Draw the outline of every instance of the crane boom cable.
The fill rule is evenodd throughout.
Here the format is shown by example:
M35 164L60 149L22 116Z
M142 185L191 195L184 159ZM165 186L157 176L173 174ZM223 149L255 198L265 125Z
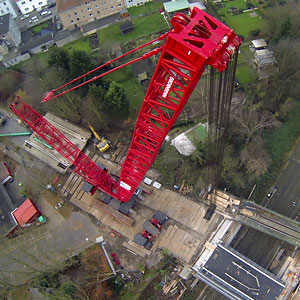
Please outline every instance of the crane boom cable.
M168 32L161 35L157 38L138 47L134 49L133 49L126 53L112 60L108 61L105 63L82 75L68 82L61 86L46 93L42 99L42 102L46 102L58 97L63 94L61 93L54 95L54 93L63 88L95 72L117 61L125 57L126 56L135 52L158 41L162 40L166 38L169 32ZM86 84L92 81L87 81L83 83ZM83 85L81 83L78 87L77 85L76 88L77 88ZM72 89L68 89L68 91L74 90ZM126 65L122 65L123 68Z

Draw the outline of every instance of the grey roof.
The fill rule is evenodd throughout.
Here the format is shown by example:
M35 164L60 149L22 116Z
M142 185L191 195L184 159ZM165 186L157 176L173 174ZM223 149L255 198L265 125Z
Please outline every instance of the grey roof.
M153 219L157 219L159 223L159 224L163 224L166 220L167 219L167 215L163 213L160 211L156 211L154 215L153 214Z
M273 64L275 61L273 56L269 49L264 49L262 50L256 50L255 55L260 65L266 65Z
M29 42L24 45L20 47L20 52L23 53L28 51L36 47L47 43L53 40L52 34L50 34L40 37L38 37Z
M138 244L138 245L143 246L146 244L147 240L145 237L144 237L139 233L137 233L134 237L133 241Z
M148 221L145 221L142 225L143 229L144 229L150 234L153 236L157 236L159 234L159 230Z
M4 35L5 34L9 31L9 27L10 13L0 16L0 35Z
M82 25L82 32L84 33L88 32L92 30L98 29L100 28L114 23L120 19L120 13L116 13L116 14L111 15L100 19L94 22L89 23L84 25Z
M134 26L132 22L131 21L127 21L123 23L119 26L122 33L124 33L128 31L133 29Z
M285 286L284 282L271 273L256 264L231 248L218 245L204 266L203 270L207 276L211 276L214 280L225 287L233 293L241 296L241 299L253 299L260 300L258 299L272 300L277 298L282 292Z
M267 45L264 39L258 39L256 40L252 40L252 43L255 48L261 48L265 47L266 49Z

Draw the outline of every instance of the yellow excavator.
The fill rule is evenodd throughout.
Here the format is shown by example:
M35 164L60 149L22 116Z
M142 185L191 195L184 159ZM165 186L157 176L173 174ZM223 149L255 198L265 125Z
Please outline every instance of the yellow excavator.
M99 150L100 152L104 152L109 148L109 144L108 143L103 137L101 138L89 122L88 124L90 128L90 129L98 141L98 144L97 142L96 146Z

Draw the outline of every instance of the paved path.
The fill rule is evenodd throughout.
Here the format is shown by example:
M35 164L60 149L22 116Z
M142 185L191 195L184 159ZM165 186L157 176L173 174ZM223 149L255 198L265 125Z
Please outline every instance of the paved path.
M48 210L44 212L49 221L49 223L38 228L34 228L20 237L6 241L0 244L0 271L10 278L15 283L21 284L33 276L37 272L42 271L48 268L55 268L60 264L62 260L70 256L78 253L95 243L96 237L100 236L99 228L93 224L90 218L79 212L73 212L69 219L64 219L49 205L44 203L41 210Z

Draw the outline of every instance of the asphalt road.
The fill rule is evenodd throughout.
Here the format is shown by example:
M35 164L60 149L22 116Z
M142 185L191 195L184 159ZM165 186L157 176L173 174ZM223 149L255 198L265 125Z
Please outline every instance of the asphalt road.
M56 14L56 7L49 8L45 7L42 11L51 11L51 14L46 16L42 16L40 15L41 11L40 12L34 11L28 14L31 15L27 18L23 20L20 19L24 16L22 15L20 15L15 19L14 20L19 28L21 28L21 31L23 31L27 29L35 26L48 20L53 19ZM36 16L38 19L38 21L34 23L32 22L32 18Z
M291 155L287 164L283 171L281 173L278 179L275 184L278 186L278 190L270 200L266 202L266 207L291 218L295 219L299 216L300 210L300 153L300 143L298 143Z

